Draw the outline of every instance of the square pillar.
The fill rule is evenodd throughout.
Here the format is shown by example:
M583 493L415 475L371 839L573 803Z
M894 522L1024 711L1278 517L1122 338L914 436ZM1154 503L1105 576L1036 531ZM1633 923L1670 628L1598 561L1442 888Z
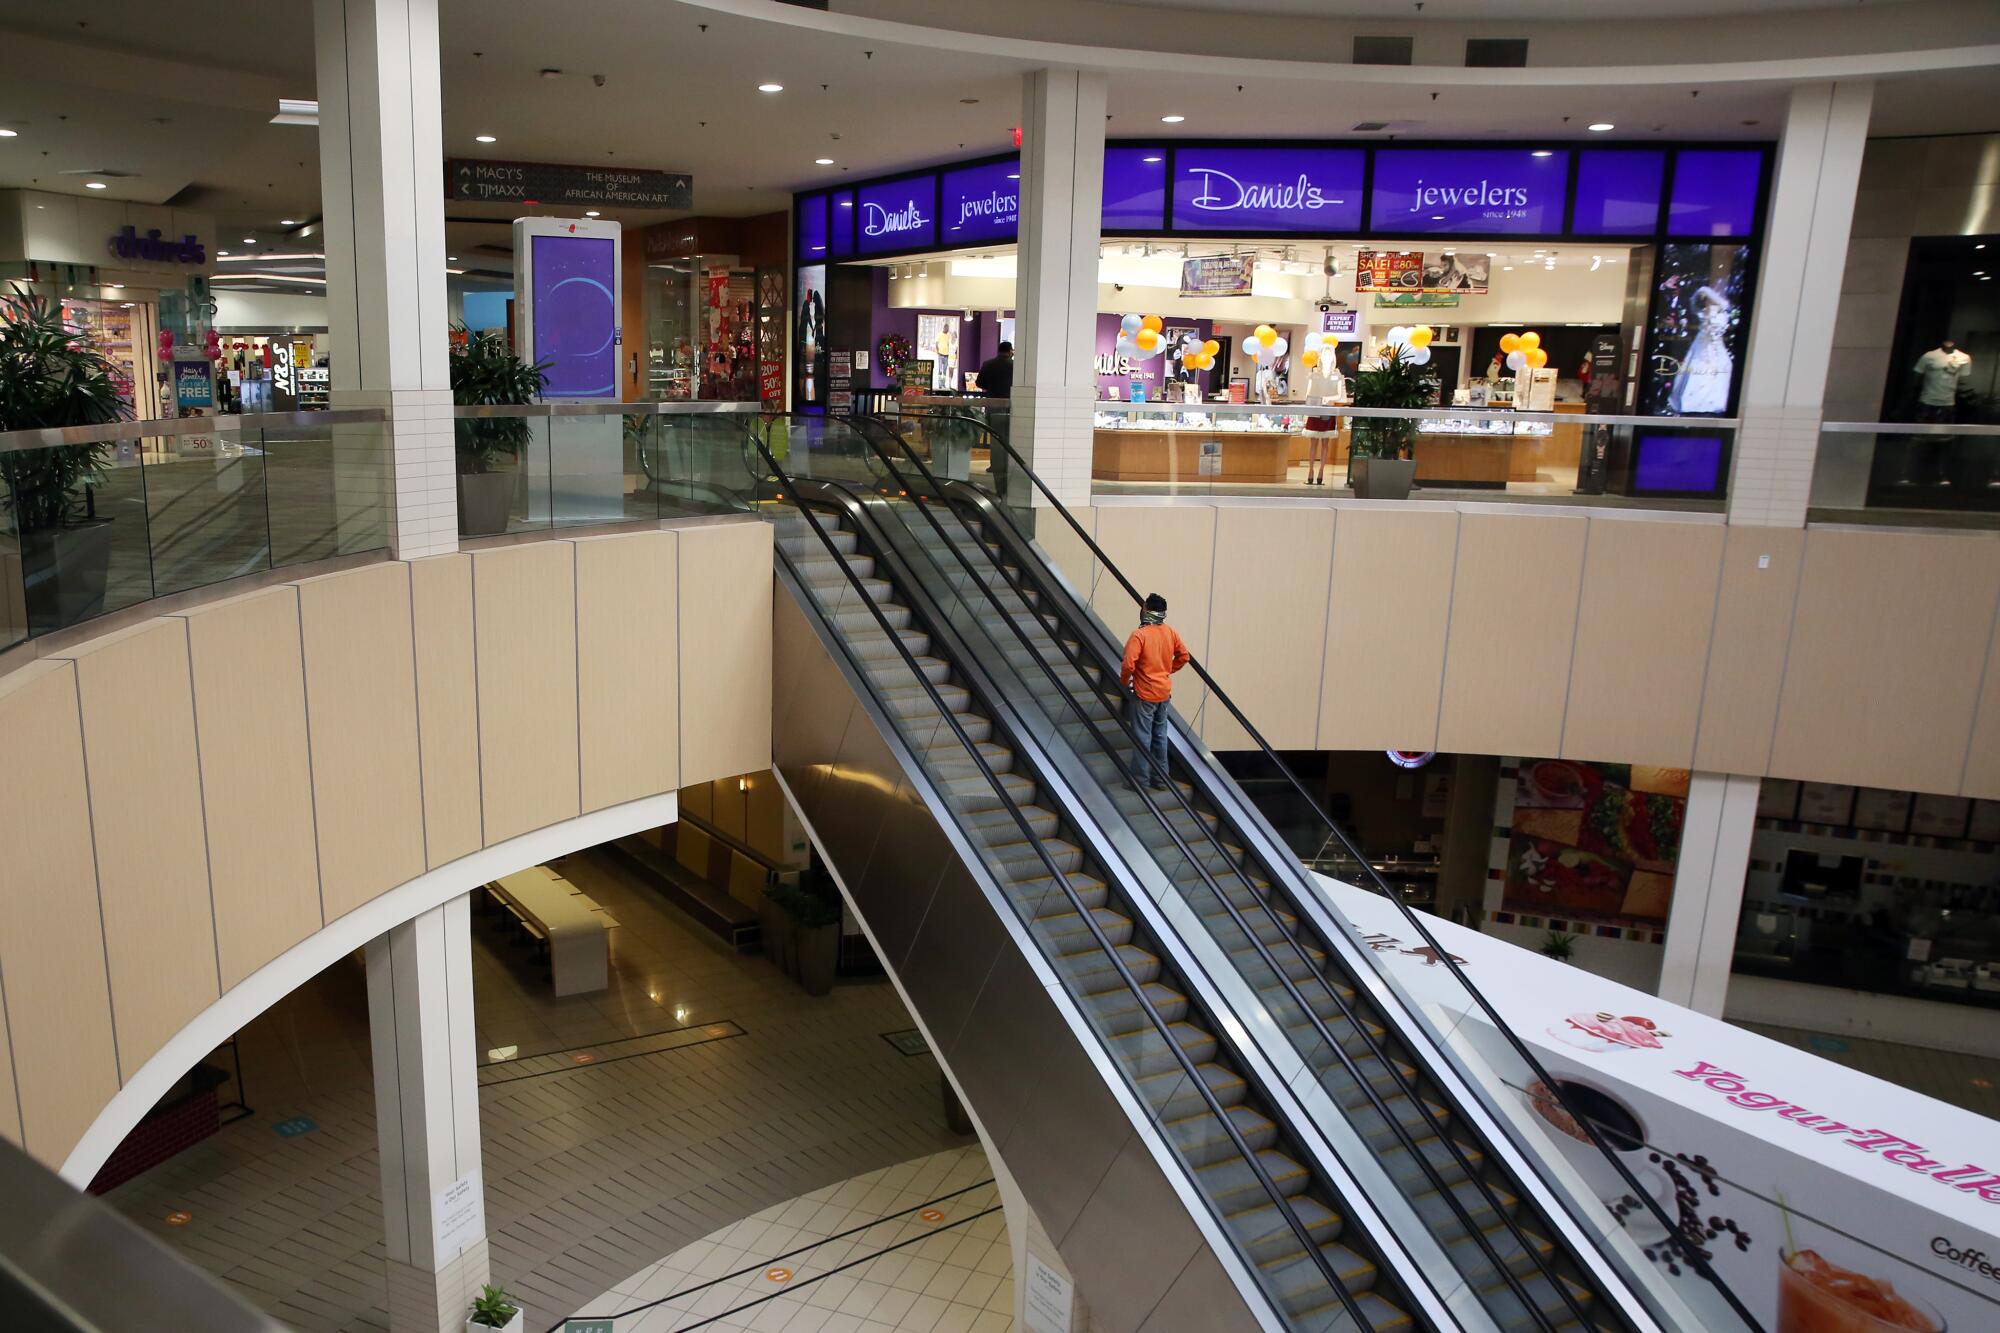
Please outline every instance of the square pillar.
M1873 84L1864 81L1800 85L1792 91L1778 153L1740 400L1741 421L1727 506L1730 523L1796 527L1805 524L1839 299L1872 102Z
M1695 773L1691 778L1663 953L1658 993L1663 998L1715 1017L1723 1015L1761 785L1757 777Z
M380 427L346 428L335 455L336 508L346 524L356 512L379 513L386 504L391 547L403 559L457 549L456 474L448 366L449 311L441 166L443 158L437 0L313 0L329 331L335 348L332 407L377 407L390 415L386 440Z
M490 1278L484 1211L470 944L470 897L463 894L371 940L365 948L388 1277L391 1333L461 1333L473 1298Z
M1011 441L1064 505L1089 504L1095 389L1094 355L1107 77L1101 72L1038 70L1025 76L1018 240L1016 338L1018 367L1011 405Z

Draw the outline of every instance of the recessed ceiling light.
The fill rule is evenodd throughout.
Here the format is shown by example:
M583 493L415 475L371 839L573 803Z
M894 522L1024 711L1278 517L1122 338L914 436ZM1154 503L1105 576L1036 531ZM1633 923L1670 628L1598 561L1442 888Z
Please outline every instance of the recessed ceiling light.
M253 245L257 243L255 237L245 237L243 239L244 243Z
M108 188L107 184L103 182L92 181L86 183L86 188L94 190L103 190Z
M457 262L457 256L447 256L447 263L453 263Z
M1503 271L1513 271L1513 265L1503 265Z
M1171 124L1183 123L1185 119L1184 115L1173 114L1161 116L1162 123Z
M9 138L18 137L18 132L12 129L0 128L0 138Z
M758 85L758 91L769 94L783 92L783 85L775 82L766 82Z
M1531 155L1536 158L1547 158L1553 155L1551 150L1534 150Z
M1007 178L1011 180L1020 180L1020 173L1009 173Z
M1590 124L1588 127L1589 131L1599 133L1612 131L1615 127L1614 123L1606 122L1598 122Z
M1986 248L1986 243L1979 243L1972 247L1976 250L1982 250Z
M853 201L850 199L843 199L839 201L839 206L846 208L853 208Z
M585 214L586 218L597 218L600 216L600 212L596 210L587 210Z
M218 257L228 257L231 252L224 250L218 250L217 253Z
M1142 162L1146 164L1157 164L1163 161L1162 157L1155 155L1150 155L1143 158Z
M825 166L834 164L834 159L824 157L815 159L815 165Z
M1498 252L1487 252L1488 259L1498 257Z
M285 226L287 227L296 225L295 220L289 219L283 219L280 223L281 226Z
M488 134L475 135L475 141L484 144L489 144L497 142L496 137Z

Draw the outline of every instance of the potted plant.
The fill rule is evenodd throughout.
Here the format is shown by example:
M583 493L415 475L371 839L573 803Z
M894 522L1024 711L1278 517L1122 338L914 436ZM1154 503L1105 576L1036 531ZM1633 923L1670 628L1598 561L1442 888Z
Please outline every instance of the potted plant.
M1405 417L1351 417L1349 477L1357 498L1406 499L1414 479L1415 418ZM1354 379L1353 403L1358 407L1407 409L1429 407L1436 399L1438 381L1434 371L1409 359L1404 346L1390 346L1376 368L1362 370Z
M471 1313L466 1322L467 1333L487 1333L491 1330L508 1330L518 1333L525 1325L525 1311L499 1286L487 1284L473 1301Z
M1550 929L1547 933L1539 951L1545 956L1557 961L1568 962L1573 958L1576 935Z
M795 966L787 969L796 975L809 995L820 996L831 992L837 965L842 912L839 898L822 889L780 884L767 891L789 922L790 954Z
M480 419L460 419L455 422L460 534L468 537L504 533L518 478L518 468L512 464L533 437L529 420L520 416ZM515 355L499 331L472 334L463 325L455 328L449 369L454 405L529 405L540 393L546 381L546 363L531 365Z
M76 623L102 611L111 551L110 521L95 514L94 491L112 451L108 441L90 441L0 453L0 500L15 526L30 633L39 633ZM100 350L65 325L60 304L19 286L0 298L0 431L99 425L124 419L128 412L118 395L112 363Z

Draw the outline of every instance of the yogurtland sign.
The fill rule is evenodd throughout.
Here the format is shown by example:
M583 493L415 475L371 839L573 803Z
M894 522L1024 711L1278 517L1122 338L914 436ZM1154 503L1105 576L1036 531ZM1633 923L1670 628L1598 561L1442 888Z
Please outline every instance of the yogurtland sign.
M1486 150L1378 149L1370 198L1372 229L1414 233L1545 234L1562 230L1570 154L1565 150L1502 149Z

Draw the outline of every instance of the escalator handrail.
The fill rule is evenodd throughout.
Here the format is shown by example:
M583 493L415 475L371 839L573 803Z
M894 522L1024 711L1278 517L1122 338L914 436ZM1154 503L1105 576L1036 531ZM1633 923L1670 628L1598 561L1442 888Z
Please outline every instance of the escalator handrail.
M1319 1246L1204 1079L1096 919L1026 819L1021 810L902 639L807 505L798 502L796 485L760 439L756 447L771 475L793 495L795 505L903 660L1051 876L1052 882L1062 891L1182 1069L1183 1075L1216 1119L1358 1329L1369 1326L1354 1299ZM792 561L780 548L778 555L790 569Z
M1316 1032L1447 1205L1530 1317L1549 1325L1511 1267L1495 1252L1485 1231L1476 1225L1461 1201L1401 1121L1385 1104L1372 1081L1357 1068L1344 1043L1335 1037L1315 1007L1167 817L1143 782L1131 784L1144 804L1309 1021ZM1326 985L1328 995L1407 1095L1512 1236L1552 1284L1574 1316L1587 1326L1590 1322L1566 1280L1548 1267L1537 1247L1521 1233L1516 1217L1497 1198L1489 1181L1467 1161L1461 1146L1438 1122L1428 1102L1402 1072L1393 1056L1381 1048L1335 987ZM1122 747L1113 746L1016 621L1001 608L998 618L1005 621L1065 703L1123 774L1138 776L1124 766ZM1000 609L1001 603L913 487L907 486L895 462L874 440L867 441L882 457L900 490L906 492L986 600ZM935 475L900 435L889 433L938 499L948 503ZM1217 851L1227 852L1180 788L1168 785L1176 801ZM1320 975L1296 939L1279 927L1281 935L1315 976Z
M1393 891L1337 823L1323 811L1294 773L1192 653L1188 663L1263 754L1360 866L1376 892L1393 902L1407 923L1429 945L1436 960L1450 972L1549 1093L1575 1119L1630 1191L1664 1228L1675 1251L1721 1295L1749 1330L1762 1327L1732 1289L1701 1256L1611 1147L1588 1111L1576 1105L1464 971L1401 895ZM1005 452L1009 467L1018 467L1098 561L1137 604L1144 605L1142 595L1011 444L984 422L968 414L948 411L925 414L965 422L987 436L990 448ZM895 430L894 423L882 417L887 428Z

